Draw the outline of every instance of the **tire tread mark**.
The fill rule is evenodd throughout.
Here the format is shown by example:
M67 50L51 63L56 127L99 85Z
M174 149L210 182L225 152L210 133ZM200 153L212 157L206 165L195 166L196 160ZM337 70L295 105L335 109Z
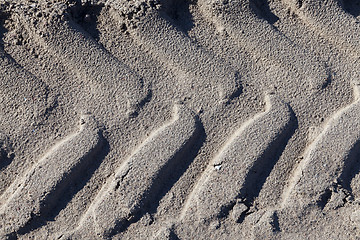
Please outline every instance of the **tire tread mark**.
M342 3L336 0L322 1L304 1L300 8L296 3L296 0L283 0L283 2L289 6L302 20L316 31L327 38L331 42L333 42L335 47L345 50L349 55L355 55L357 58L360 54L360 49L358 44L360 40L360 26L357 19L350 14L346 13L342 6Z
M18 109L21 105L26 110L26 113L31 113L30 117L37 118L47 113L53 106L48 106L48 96L49 90L47 85L42 81L26 70L21 66L8 54L4 51L3 46L0 46L0 72L2 73L0 77L0 94L2 98L0 102L0 106L4 114L0 114L0 119L4 122L17 122L20 120L16 120L16 114L12 113L14 109ZM32 102L37 98L36 105ZM11 114L7 114L10 110Z
M67 21L58 20L44 26L39 25L46 30L46 34L40 34L38 30L27 21L26 15L20 15L19 17L28 31L39 44L45 46L48 51L61 61L68 71L76 76L80 79L84 79L90 83L93 87L93 91L96 95L99 89L103 89L107 91L111 102L115 95L117 101L117 105L120 106L120 110L125 112L129 115L134 114L144 105L144 99L148 100L151 90L148 85L144 83L143 79L131 70L127 65L111 55L110 53L101 46L77 24L71 18Z
M360 123L358 114L360 110L359 85L354 85L354 94L355 98L354 102L336 112L325 124L323 130L313 142L307 148L303 154L304 158L295 169L289 181L289 184L283 193L281 207L292 206L298 204L304 207L315 205L325 196L329 195L329 191L336 182L341 182L346 178L345 173L349 166L356 164L356 160L352 153L358 151L356 148L360 140Z
M248 186L256 183L256 179L252 175L260 175L265 173L256 165L267 165L273 160L275 151L269 151L269 148L278 148L271 143L278 142L284 145L282 142L286 142L292 134L295 124L290 107L275 96L270 95L266 95L266 111L258 114L241 126L226 143L201 177L188 199L182 212L181 219L192 215L194 210L198 218L206 221L221 217L226 216L231 209L236 203L237 200L242 200L248 197L250 201L257 195L252 193ZM260 172L254 174L255 169Z
M150 51L152 55L159 59L172 71L179 75L180 84L185 84L185 87L193 87L196 80L201 80L204 88L211 89L216 89L218 93L217 98L221 101L228 101L240 95L242 91L241 77L238 72L225 64L222 60L218 59L202 48L195 43L181 31L175 27L168 21L160 15L158 11L152 10L142 20L136 23L136 28L128 31L137 43L144 46ZM111 12L114 20L121 22L122 18L114 5ZM112 5L117 4L112 1Z
M193 113L188 109L181 105L176 105L173 120L155 131L135 150L129 158L116 172L114 179L104 186L87 211L83 216L77 228L72 232L63 234L63 239L71 239L75 236L82 236L87 227L91 225L95 227L95 231L97 235L107 239L118 233L126 230L128 226L139 219L142 211L146 211L147 205L152 204L157 195L166 187L167 177L170 173L174 173L194 145L199 134L199 125ZM89 225L89 221L94 221L94 224Z
M4 238L22 232L34 219L49 214L52 209L56 206L57 201L66 190L92 162L95 158L95 156L101 149L104 142L97 127L94 119L88 115L83 115L80 125L80 130L68 136L56 144L36 163L31 168L22 178L12 184L2 196L2 201L4 204L0 207L1 227L0 237Z
M252 0L242 1L243 0L227 1L226 5L214 0L201 0L199 3L199 8L206 19L214 24L218 29L226 31L240 47L244 47L248 51L253 53L257 59L266 59L278 67L284 68L296 78L306 78L309 85L319 89L324 85L324 81L330 76L324 64L320 63L310 52L291 41L285 36L278 31L270 24L265 20L258 17L251 8ZM300 64L302 66L307 64L312 68L294 68Z

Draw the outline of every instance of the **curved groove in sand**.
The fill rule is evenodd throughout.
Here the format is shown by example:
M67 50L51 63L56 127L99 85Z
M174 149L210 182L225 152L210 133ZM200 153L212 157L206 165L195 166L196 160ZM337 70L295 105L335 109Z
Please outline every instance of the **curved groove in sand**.
M44 34L33 26L27 21L26 16L20 16L25 26L35 39L60 61L67 68L69 72L73 74L82 80L84 79L93 85L93 90L96 95L98 89L105 89L111 99L116 97L121 110L130 114L136 112L141 106L144 100L148 98L150 89L144 83L142 79L138 76L127 66L114 57L94 40L78 25L71 20L65 21L59 20L43 27L46 33Z
M140 212L144 206L151 203L154 197L165 187L166 181L162 180L164 174L173 172L181 162L188 151L190 151L197 136L198 128L198 123L193 113L188 109L183 106L176 105L173 120L155 131L135 150L129 158L117 171L114 178L102 189L98 195L82 218L79 225L71 235L73 236L82 231L87 221L93 220L96 233L101 237L109 238L119 232L123 231L132 223L138 220ZM142 174L142 178L137 177Z
M213 23L219 29L224 29L239 45L255 55L255 58L266 59L272 64L284 68L298 78L304 79L317 88L321 88L328 77L328 72L323 64L316 60L314 56L308 51L292 42L268 23L267 21L258 17L253 11L250 6L252 0L239 0L227 1L224 4L216 0L201 0L198 4L203 15L208 21ZM297 68L299 62L301 66L312 66L309 68Z
M285 144L292 133L291 129L294 122L290 107L275 96L266 95L266 111L257 115L242 125L227 142L201 177L193 191L189 197L181 214L181 218L185 218L187 214L192 215L194 211L199 220L210 220L229 213L223 213L229 205L233 205L238 199L241 200L251 196L247 185L255 185L257 178L251 176L256 171L255 175L259 176L266 167L263 168L255 166L267 166L278 153L279 145Z
M0 115L0 119L2 123L7 122L21 122L16 119L16 114L14 114L14 110L24 109L24 115L29 115L38 116L46 113L47 105L47 99L49 90L47 85L42 81L29 72L21 66L10 56L6 53L0 44L0 93L1 99L0 104L0 108L2 112ZM34 98L38 98L34 103ZM14 104L14 99L17 104Z
M316 204L324 193L330 190L330 187L337 181L341 182L341 177L345 167L349 164L353 164L354 159L348 159L352 151L357 151L354 148L360 140L360 120L359 115L360 109L359 86L354 86L354 94L355 98L354 102L336 112L326 123L321 133L305 151L303 160L298 165L289 181L289 185L283 193L281 206L284 207L298 203L305 207L311 205Z
M352 15L344 11L342 4L340 0L316 1L301 1L303 3L299 4L300 1L295 0L281 0L286 4L302 19L304 23L312 27L316 31L327 38L336 47L346 51L351 56L358 58L360 54L359 41L360 43L360 28L359 21Z
M219 100L223 100L228 101L238 96L242 92L242 88L240 76L238 72L230 67L220 59L217 58L206 51L195 43L181 31L177 29L168 21L164 18L155 10L150 10L142 21L138 22L135 29L131 29L130 33L137 43L146 47L151 53L154 56L162 62L172 71L177 74L180 84L187 88L190 87L195 88L199 87L193 85L198 81L202 81L202 87L209 90L215 89L217 91ZM120 13L114 8L111 12L114 19L121 21ZM117 6L116 1L111 1L111 4Z
M93 161L97 152L101 149L103 141L94 119L90 116L85 115L82 118L79 131L68 136L52 147L24 176L9 187L3 196L8 196L0 208L1 224L1 232L0 236L5 237L16 233L27 226L31 221L40 216L49 213L56 204L58 199L66 190Z

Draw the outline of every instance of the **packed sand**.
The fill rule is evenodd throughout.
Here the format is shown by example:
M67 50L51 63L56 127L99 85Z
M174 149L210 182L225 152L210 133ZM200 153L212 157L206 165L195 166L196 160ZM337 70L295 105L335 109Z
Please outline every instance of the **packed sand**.
M360 0L62 0L0 0L0 239L217 239L360 239Z

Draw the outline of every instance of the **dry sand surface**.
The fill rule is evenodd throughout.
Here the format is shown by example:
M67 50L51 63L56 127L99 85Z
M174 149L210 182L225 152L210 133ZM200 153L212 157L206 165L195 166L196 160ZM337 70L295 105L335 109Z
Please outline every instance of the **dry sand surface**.
M157 240L230 239L360 239L360 0L47 0L0 0L0 239L152 239Z

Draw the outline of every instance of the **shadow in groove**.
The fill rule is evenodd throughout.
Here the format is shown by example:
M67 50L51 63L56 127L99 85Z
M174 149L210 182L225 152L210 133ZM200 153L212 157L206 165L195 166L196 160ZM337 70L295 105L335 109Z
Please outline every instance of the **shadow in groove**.
M62 209L64 209L74 196L84 187L100 164L110 151L110 146L107 140L103 136L101 132L100 134L102 143L92 152L87 156L83 158L92 158L95 160L85 160L80 164L72 171L71 176L64 177L58 185L62 188L64 188L59 191L55 191L48 196L45 202L52 203L45 206L41 206L40 215L38 216L34 216L28 224L17 232L22 235L30 232L45 225L49 221L53 221Z
M360 14L360 0L343 0L343 7L345 11L346 11L355 17L358 17Z
M69 9L73 21L81 26L94 40L98 41L100 33L97 27L98 17L100 14L104 6L103 4L92 4L89 2L87 2L83 4L79 3L77 4L73 7Z
M285 128L276 139L267 148L263 154L254 164L246 177L245 181L244 186L237 197L239 199L243 199L244 203L249 209L252 205L254 201L258 196L267 178L270 174L277 161L278 161L290 139L293 135L295 131L298 127L298 122L296 117L293 111L291 109L291 118L288 124ZM230 210L234 207L235 201L227 207L226 212L221 213L224 215L228 215ZM239 220L239 224L246 218L247 212L245 212Z
M132 214L131 220L124 222L125 221L119 222L118 226L114 228L108 237L111 237L119 233L126 231L130 225L138 221L147 213L151 214L156 212L159 205L160 201L173 186L184 173L188 167L195 158L203 144L206 138L206 134L200 119L197 119L198 128L194 134L180 151L174 155L174 157L168 161L167 165L161 170L158 176L154 181L151 187L144 195L141 205L138 206L138 211Z
M355 175L359 173L360 171L360 139L352 148L349 153L344 163L344 165L342 173L339 178L339 181L343 188L350 191L351 193L351 182Z
M250 0L250 7L257 16L266 20L269 24L273 24L279 20L279 19L271 10L268 4L268 1L266 0Z
M11 146L5 146L1 139L0 140L0 170L1 170L7 166L11 163L15 156L12 150Z
M189 31L194 27L194 23L192 15L190 11L190 4L192 4L193 3L189 0L182 0L180 1L173 0L169 1L162 1L161 4L161 16L165 18L171 22L180 30L186 34Z
M290 139L293 135L295 131L298 127L298 122L296 117L293 111L291 109L291 118L288 124L282 132L277 136L276 140L269 144L261 157L259 157L249 171L245 179L244 184L237 197L226 205L222 207L218 217L223 218L227 217L236 204L236 199L238 199L246 205L247 209L240 217L237 222L242 223L248 213L248 211L253 204L254 201L258 196L267 178L270 174L277 161L278 161Z
M270 174L274 166L281 156L288 142L298 127L297 119L294 113L292 112L290 120L284 131L282 131L275 141L271 142L263 154L255 163L249 171L248 175L246 177L243 192L240 192L241 196L245 196L247 201L251 204L260 192L267 178Z

